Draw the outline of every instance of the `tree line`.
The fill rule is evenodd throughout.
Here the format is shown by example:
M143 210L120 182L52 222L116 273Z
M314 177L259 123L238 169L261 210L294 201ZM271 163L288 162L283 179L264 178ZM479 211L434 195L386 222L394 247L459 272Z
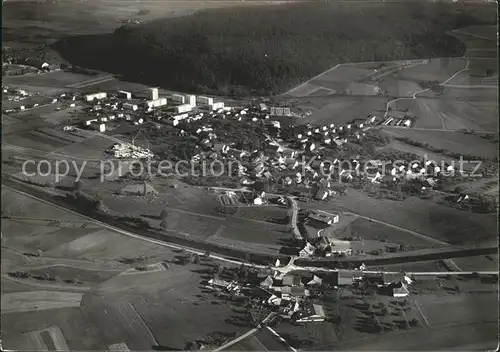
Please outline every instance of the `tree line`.
M286 5L233 8L202 11L190 16L156 20L142 25L125 25L119 28L109 37L70 38L57 47L78 64L86 63L145 82L179 90L222 95L271 95L279 93L341 62L390 60L433 57L460 56L464 50L463 43L445 33L451 29L476 24L491 24L496 22L495 13L490 7L475 4L419 3L415 2L389 3L346 2L338 3L306 2Z

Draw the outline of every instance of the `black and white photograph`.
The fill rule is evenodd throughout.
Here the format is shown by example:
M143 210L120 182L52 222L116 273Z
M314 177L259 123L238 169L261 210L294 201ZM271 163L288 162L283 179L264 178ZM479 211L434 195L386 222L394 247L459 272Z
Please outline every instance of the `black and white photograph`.
M0 347L2 351L379 351L496 351L499 347L499 165L498 2L490 0L2 0L1 324Z

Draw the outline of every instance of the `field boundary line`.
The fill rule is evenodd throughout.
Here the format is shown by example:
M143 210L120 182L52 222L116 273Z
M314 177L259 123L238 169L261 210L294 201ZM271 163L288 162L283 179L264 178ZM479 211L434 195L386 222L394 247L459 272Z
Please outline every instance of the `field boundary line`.
M76 286L74 285L61 283L60 285L43 283L41 282L35 281L28 279L20 279L14 278L6 274L2 274L1 277L4 279L28 286L36 287L41 288L55 288L58 290L65 292L78 292L78 293L90 291L92 287L83 285Z
M193 254L204 255L204 252L185 246L181 246L158 240L151 239L113 226L71 210L55 204L30 194L5 185L1 186L10 190L53 207L60 210L76 215L95 223L109 230L133 238L173 249L183 249ZM217 260L239 265L243 264L246 266L253 266L257 268L267 268L267 266L247 263L240 261L229 259L216 255L210 254L210 258Z
M237 343L242 340L249 336L250 336L256 333L259 330L256 328L250 330L244 334L236 338L217 348L212 351L213 352L217 352L222 350Z
M414 127L416 128L410 128L398 126L379 126L382 128L392 129L415 130L427 131L448 132L453 132L464 133L464 131L460 129L448 129L444 130L442 129L424 128L420 128ZM474 130L474 133L487 134L496 134L499 132L483 131L478 131Z
M343 64L338 64L333 67L325 71L324 71L308 80L302 83L288 91L284 93L280 94L281 96L286 95L304 86L315 79L321 77L321 76L330 72L336 69L342 65L345 65Z
M468 27L461 29L456 29L451 32L453 32L464 35L472 37L489 41L494 41L494 39L492 38L486 37L473 33L467 31L467 28L470 28Z
M297 352L297 350L291 346L289 344L284 338L280 335L275 330L268 326L265 327L274 335L289 347L293 352Z
M413 302L424 322L426 327L429 328L430 326L430 325L427 318L424 314L417 300L414 300Z

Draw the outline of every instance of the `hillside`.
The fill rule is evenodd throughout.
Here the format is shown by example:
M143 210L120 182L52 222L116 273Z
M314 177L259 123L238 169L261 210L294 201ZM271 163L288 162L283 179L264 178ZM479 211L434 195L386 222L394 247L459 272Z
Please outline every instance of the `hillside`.
M449 30L471 25L496 23L496 9L490 5L476 4L405 2L389 3L344 2L340 3L306 2L267 7L235 8L202 11L190 16L157 20L145 24L121 26L110 36L86 36L70 37L56 44L55 48L66 58L77 64L120 74L128 78L177 90L227 95L240 95L249 94L262 95L277 94L339 63L346 62L405 59L427 57L461 56L464 49L461 42L445 33Z

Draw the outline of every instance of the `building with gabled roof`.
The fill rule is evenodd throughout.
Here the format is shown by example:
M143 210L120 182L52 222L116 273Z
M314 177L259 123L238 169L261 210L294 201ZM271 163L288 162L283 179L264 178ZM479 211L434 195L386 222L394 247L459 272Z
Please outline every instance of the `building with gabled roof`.
M322 305L312 303L308 303L303 309L296 312L292 314L291 321L294 322L299 323L316 322L320 322L325 320L326 316Z
M265 287L270 288L273 284L274 283L273 279L269 276L267 276L260 284L261 287Z

